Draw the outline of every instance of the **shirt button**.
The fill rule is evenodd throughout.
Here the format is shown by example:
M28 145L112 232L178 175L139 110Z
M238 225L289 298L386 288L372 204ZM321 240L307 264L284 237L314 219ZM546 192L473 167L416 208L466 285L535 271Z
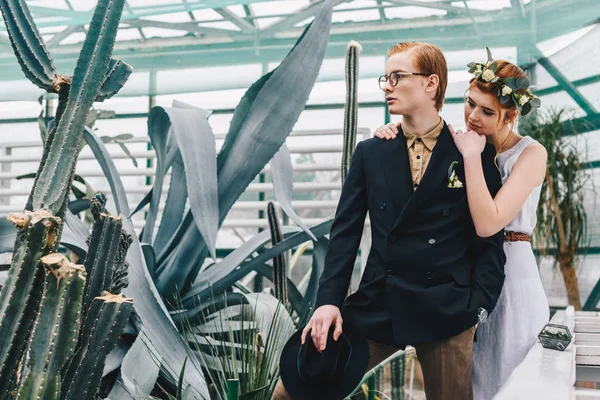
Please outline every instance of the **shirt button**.
M436 240L434 238L430 238L428 241L429 244L432 245L436 243Z
M389 239L389 241L393 243L394 242L396 241L396 237L394 236L390 236Z
M421 142L423 140L421 138L417 138L416 140L417 142Z
M387 270L386 273L387 278L391 278L394 274L392 270Z
M416 159L420 159L421 157L422 156L418 155L417 154Z
M414 188L416 188L420 185L417 183L415 183L413 184Z
M442 212L442 215L446 217L449 216L449 211L448 209L444 209Z
M425 275L425 277L427 280L431 280L433 278L433 274L431 272L427 272Z
M386 208L387 204L384 202L382 202L380 206L381 210L387 209Z

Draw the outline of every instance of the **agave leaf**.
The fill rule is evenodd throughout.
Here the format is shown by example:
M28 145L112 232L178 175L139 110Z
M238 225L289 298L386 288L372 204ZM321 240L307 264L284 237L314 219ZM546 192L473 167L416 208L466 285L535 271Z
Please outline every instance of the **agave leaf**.
M179 222L183 219L186 203L188 196L188 188L186 182L186 175L181 153L178 152L172 164L171 171L171 177L164 208L161 219L161 223L157 231L156 237L154 241L154 248L160 250L165 249L171 238L173 238L179 226Z
M203 110L186 106L179 102L174 102L174 108L165 108L171 122L173 134L177 141L185 169L185 174L190 204L190 209L197 227L212 256L216 260L216 239L218 228L217 172L216 171L216 152L214 135L206 117L207 113Z
M166 162L167 153L169 145L168 140L169 132L171 125L168 115L162 107L154 107L150 112L148 118L148 134L150 138L152 146L156 154L156 171L153 188L149 193L150 197L149 206L146 217L146 222L140 240L147 243L153 243L152 239L162 192L163 181L168 169ZM142 207L138 206L136 211Z
M239 270L242 263L255 252L271 241L270 232L265 230L253 237L237 248L223 259L199 275L198 279L193 285L191 290L182 298L184 306L189 307L194 305L188 301L192 300L194 295L213 286L214 289L221 290L227 289L225 287L220 288L217 282L224 278L236 270ZM300 228L286 226L281 228L283 235L300 232Z
M194 307L194 301L201 304L209 300L213 292L219 294L230 287L237 281L247 274L274 257L275 256L303 243L308 239L308 235L304 232L300 231L286 238L281 242L265 250L257 256L249 261L241 265L237 260L232 258L226 265L219 266L217 264L200 275L190 291L183 298L184 306ZM329 233L333 220L331 219L311 228L312 232L317 238ZM254 237L256 238L265 233L265 240L268 241L270 233L266 231ZM284 236L290 227L283 227ZM237 258L241 254L236 254Z
M157 353L148 348L149 343L145 343L141 338L147 335L142 331L125 356L122 363L121 370L121 379L126 389L131 393L148 395L152 392L159 374L160 366L156 359Z
M122 364L124 357L132 346L126 341L121 339L117 344L114 349L110 352L106 359L104 369L102 376L105 376L111 372L119 368Z
M123 383L120 379L117 379L112 388L107 398L113 400L136 400L147 399L143 397L139 398L135 398L125 387Z
M83 134L85 142L89 145L95 157L100 165L112 191L112 197L114 201L117 214L129 214L130 212L125 190L119 174L111 156L104 144L96 134L94 131L86 127L84 130Z
M303 110L313 87L325 54L331 25L331 13L336 0L326 0L313 21L306 29L294 47L277 68L262 77L252 85L241 100L234 113L227 136L217 159L219 226L222 224L231 207L255 177L280 148ZM157 279L157 286L164 297L174 297L189 290L189 284L195 280L203 261L207 254L207 249L195 227L181 227L191 231L175 234L182 239L178 244L179 250L170 252L164 261L166 265L159 266L159 275Z
M270 163L275 196L283 211L314 240L318 240L301 220L294 210L291 203L293 190L293 168L290 153L285 142L269 163Z
M133 242L128 251L126 259L130 266L129 271L130 281L137 284L131 284L123 290L127 296L136 299L136 310L144 328L140 336L143 342L154 347L163 358L161 364L164 369L175 382L179 372L189 354L183 340L169 316L168 312L157 291L145 263L141 248L131 222L122 216L124 230L132 236ZM186 369L185 383L194 385L194 389L198 397L209 400L209 391L199 363L196 357L190 357L189 368Z

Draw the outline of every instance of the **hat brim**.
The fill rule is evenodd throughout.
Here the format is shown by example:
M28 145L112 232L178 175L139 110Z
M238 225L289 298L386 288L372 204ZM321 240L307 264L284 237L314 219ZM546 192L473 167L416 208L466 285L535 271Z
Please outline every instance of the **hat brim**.
M318 400L322 399L333 400L342 400L353 392L360 382L367 370L369 359L369 344L360 331L348 323L344 323L343 328L344 333L352 345L352 350L346 371L342 375L335 378L324 388L320 386L312 386L301 378L298 372L297 363L298 354L301 346L302 329L295 332L283 348L280 359L280 376L287 392L296 400Z

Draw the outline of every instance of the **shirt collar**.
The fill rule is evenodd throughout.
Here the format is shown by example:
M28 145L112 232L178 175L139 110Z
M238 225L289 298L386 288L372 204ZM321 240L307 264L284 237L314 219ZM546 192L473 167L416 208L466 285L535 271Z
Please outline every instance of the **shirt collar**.
M421 138L425 146L431 151L433 151L433 149L443 128L444 121L440 116L440 121L431 131L424 135L420 136L411 133L406 131L402 125L404 135L406 139L407 144L407 148L411 148L414 144L417 138Z

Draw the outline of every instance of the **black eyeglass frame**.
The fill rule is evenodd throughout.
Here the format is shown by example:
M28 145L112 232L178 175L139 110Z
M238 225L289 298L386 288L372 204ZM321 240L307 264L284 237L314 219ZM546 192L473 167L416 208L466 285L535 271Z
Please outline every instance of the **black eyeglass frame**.
M396 71L392 71L389 76L387 75L381 75L378 79L378 84L380 89L383 90L385 89L383 87L389 79L391 87L395 87L398 83L400 79L400 76L408 76L412 75L423 76L429 76L432 74L426 73L418 73L410 72ZM392 79L392 76L395 76L395 83Z

